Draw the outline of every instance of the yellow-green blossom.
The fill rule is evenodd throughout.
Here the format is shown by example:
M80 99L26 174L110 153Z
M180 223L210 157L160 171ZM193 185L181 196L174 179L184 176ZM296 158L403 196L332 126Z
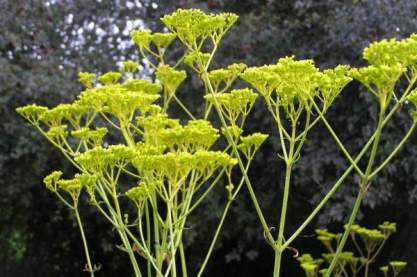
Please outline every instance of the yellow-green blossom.
M53 171L53 172L44 178L43 181L47 189L48 189L54 192L56 191L57 183L57 182L61 177L63 173L62 171Z
M85 86L85 87L90 88L93 86L93 82L94 82L96 78L96 74L87 72L79 72L78 77L79 82Z
M127 165L136 156L135 150L130 147L123 145L112 145L107 148L104 148L100 146L95 147L82 153L76 155L75 160L77 163L90 172L100 175L105 171L112 168L119 167L123 167Z
M191 51L186 55L184 59L184 63L192 68L196 71L198 72L200 71L207 66L208 62L210 58L210 54L209 53L205 53L198 51Z
M47 137L53 140L59 138L63 137L67 137L68 133L67 128L69 126L65 125L56 125L58 126L53 126L49 128L49 129L46 133Z
M71 135L79 139L83 142L90 142L94 145L97 146L101 144L103 140L103 138L107 133L108 132L107 128L103 127L98 128L95 130L89 129L88 127L84 127L77 130L71 131Z
M155 74L156 78L161 81L161 82L167 89L171 94L175 93L175 92L182 82L186 79L187 75L185 71L183 70L180 71L175 69L168 65L160 65L157 69L156 73Z
M191 50L197 50L197 45L201 45L208 37L216 38L220 37L235 23L238 18L237 15L228 13L214 14L206 14L197 9L179 9L170 15L166 15L161 19L166 26Z
M133 40L138 47L143 49L148 49L150 45L152 38L152 34L150 30L145 30L141 31L135 30L130 33L130 34Z
M102 84L107 85L114 84L118 82L121 77L121 73L119 72L108 72L98 77L98 82L99 80Z
M253 134L243 137L240 138L241 142L238 146L239 150L243 152L248 158L252 157L255 153L268 137L268 135L260 133L253 133Z
M26 118L29 122L36 123L39 121L41 115L47 111L48 111L48 108L34 104L30 104L22 107L18 107L16 110L22 117Z
M122 69L121 67L122 72L128 72L132 73L138 70L139 64L136 62L131 60L127 60L122 63Z
M176 35L172 33L153 33L152 36L151 40L154 45L158 48L167 48L173 41L176 37Z
M395 64L391 65L372 65L358 69L354 68L350 70L350 76L362 83L366 88L376 96L380 97L385 94L392 93L394 89L397 82L406 69L400 64Z
M126 89L129 91L138 92L142 92L148 94L154 95L159 93L162 90L161 85L152 82L148 80L142 79L132 79L123 83L121 87Z

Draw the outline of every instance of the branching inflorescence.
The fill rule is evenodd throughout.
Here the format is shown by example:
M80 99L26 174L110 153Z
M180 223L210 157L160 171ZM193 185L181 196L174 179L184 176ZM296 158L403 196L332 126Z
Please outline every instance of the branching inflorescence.
M417 92L414 88L417 77L417 35L401 40L385 40L371 44L363 53L370 66L356 69L343 65L322 71L310 60L298 60L292 56L279 59L275 64L253 67L239 63L216 69L209 68L224 35L238 19L237 15L228 13L206 14L198 10L177 10L161 19L170 32L166 33L153 33L149 30L133 31L131 35L145 62L155 69L155 82L134 77L140 65L133 61L124 61L120 70L99 75L85 72L79 73L79 80L85 88L74 102L49 108L33 104L17 109L51 144L60 150L79 172L72 178L64 180L62 171L55 171L44 179L45 186L74 212L79 226L87 261L86 269L92 276L100 268L92 263L79 211L79 203L84 193L92 206L105 218L120 237L121 247L129 256L135 276L187 276L187 261L183 243L184 231L188 217L204 200L216 184L226 181L227 200L222 216L197 276L202 276L232 203L243 186L247 188L267 240L275 254L274 276L280 276L282 254L312 221L349 175L354 173L359 176L358 195L344 233L336 236L324 230L317 231L319 239L329 247L332 240L337 240L337 244L325 258L330 266L322 270L325 276L342 271L341 262L354 258L342 251L349 236L372 237L381 234L381 242L389 236L381 231L370 231L354 224L360 206L372 179L390 162L409 138L416 126L416 112L411 113L413 119L409 130L388 157L382 159L378 154L378 147L383 129L401 105L409 101L417 107ZM292 235L285 232L287 210L294 166L299 159L308 134L317 123L324 123L350 165L317 206ZM285 163L282 205L277 214L279 221L278 233L275 238L254 192L248 171L257 151L269 136L261 133L245 134L244 127L259 95L277 127L280 150L278 155ZM356 156L351 155L326 119L326 114L339 94L352 79L357 80L378 99L379 114L374 133ZM186 70L194 71L202 81L206 103L202 114L193 114L176 94L187 77ZM177 39L184 45L184 53L177 63L170 65L165 56L167 49ZM299 259L308 276L315 276L320 263L309 256L303 256ZM169 116L169 107L175 101L190 119L185 123ZM239 78L252 87L234 88ZM219 119L220 127L216 129L208 119L215 117ZM403 93L397 91L399 81L408 83ZM233 183L232 171L240 172L241 180ZM126 200L135 211L122 209ZM271 184L271 190L279 190L279 184ZM367 167L361 168L358 162L364 160ZM395 264L391 266L394 271L401 265Z

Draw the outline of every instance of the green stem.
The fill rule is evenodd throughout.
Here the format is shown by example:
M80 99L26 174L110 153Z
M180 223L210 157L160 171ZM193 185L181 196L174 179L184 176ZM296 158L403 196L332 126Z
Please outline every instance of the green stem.
M186 106L182 103L175 94L174 93L172 97L174 98L174 99L178 104L191 119L194 120L196 119Z
M145 204L145 214L146 228L146 232L147 238L146 236L147 242L146 240L147 245L146 246L150 252L151 246L151 230L150 223L149 206L147 201ZM151 276L151 273L152 267L150 259L147 259L147 272L148 276Z
M80 231L81 236L87 261L87 266L88 272L89 272L91 277L94 277L94 270L91 261L90 257L89 252L87 241L85 235L83 225L77 208L75 208L74 211Z
M286 242L283 247L288 247L301 233L315 217L328 201L331 197L338 189L345 179L354 168L352 164L346 170L340 178L313 211L307 218L293 234ZM391 110L386 116L382 125L385 126L398 109L404 100L403 96L394 106ZM363 148L361 152L360 152L355 160L356 164L359 162L362 157L366 152L371 145L374 139L375 139L376 133L374 133Z
M118 230L125 247L131 261L135 274L136 277L141 277L142 275L140 270L134 253L132 248L128 237L126 233L126 227L124 223L123 222L121 211L118 200L117 194L115 189L115 185L114 183L113 191L112 195L114 204L115 204L117 220L118 224Z
M166 274L170 273L168 272L170 271L172 277L176 277L176 259L175 261L176 252L174 240L175 240L174 235L174 231L172 221L172 208L171 203L167 203L167 225L169 232L170 243L169 241L170 249L170 266L172 267L168 267L167 270Z
M282 247L284 239L284 232L286 220L286 216L288 204L289 193L291 177L292 169L292 160L287 161L285 180L284 193L282 203L280 222L278 233L277 245L277 249L275 251L274 265L274 269L273 276L276 277L280 276L280 270L282 254L284 252L285 248ZM289 155L293 155L293 143L291 143L290 151Z
M126 250L128 253L136 277L142 277L142 276L141 272L137 263L137 261L132 248L130 244L130 242L126 234L125 227L120 225L118 231ZM120 221L119 224L121 224Z
M219 116L222 125L226 131L226 135L228 139L232 144L232 149L234 154L238 161L238 165L242 173L252 201L253 203L259 219L266 235L269 243L273 243L274 240L272 236L269 228L261 209L255 194L251 183L246 171L236 144L232 138L230 131L226 128L227 124L224 117L222 113L218 102L217 101L216 97L214 97L214 105ZM210 93L214 94L214 91L212 87L208 77L207 68L203 72L203 80L207 85L210 91Z
M221 230L225 219L227 215L229 209L233 201L231 200L230 199L227 203L222 215L221 219L215 233L212 241L210 245L209 249L201 266L197 275L197 277L201 277L206 267L213 250L216 243Z
M291 182L292 167L294 162L294 157L296 133L296 121L292 121L291 136L289 141L290 145L288 155L285 160L286 164L284 191L280 218L280 222L278 232L278 237L276 243L277 248L275 249L274 266L273 276L276 277L280 276L280 271L282 254L286 249L282 247L284 242L284 234L286 221L286 217L288 205L289 192L290 188ZM280 120L279 122L278 123L281 129ZM285 144L281 146L285 149L285 145Z
M326 273L325 277L330 277L330 276L345 245L351 230L352 225L353 225L363 199L366 193L367 188L369 181L369 176L370 176L377 151L384 122L385 107L381 107L381 110L379 116L378 123L375 134L375 139L373 143L371 152L366 170L361 182L358 195L355 201L355 203L347 225L344 232L335 254Z
M206 267L211 256L215 245L219 236L219 235L224 224L225 219L227 215L232 203L236 198L241 188L244 183L244 178L241 178L241 180L235 191L231 196L228 201L225 207L219 223L217 227L216 231L210 245L208 252L207 252L203 263L196 277L200 277L203 273L205 268ZM249 159L249 160L246 167L246 171L248 170L253 159L253 157Z
M352 165L354 165L354 167L358 174L362 177L363 177L363 173L357 165L350 154L349 153L334 131L315 102L312 100L313 105L318 113L322 121L323 122L333 138L343 153Z
M179 247L180 253L181 264L182 274L183 277L187 277L188 276L187 271L186 259L185 252L184 248L183 243L180 243Z
M301 233L315 217L338 189L343 182L355 167L351 164L345 171L341 177L335 183L332 188L320 202L316 207L306 219L300 226L286 242L283 246L285 248L289 246ZM361 151L355 159L355 162L358 163L365 154L369 148L372 144L372 143L375 138L375 133L368 141Z
M154 235L154 247L156 259L156 264L158 269L162 272L162 267L163 259L161 251L161 246L159 230L158 212L158 208L157 197L156 192L152 192L152 199L154 203L153 211Z
M408 131L401 141L386 159L370 174L369 179L371 179L379 173L393 158L401 149L410 137L417 125L417 122L413 122L413 124Z
M364 277L368 277L369 273L369 268L370 264L368 261L365 266L365 271L364 275L365 273Z

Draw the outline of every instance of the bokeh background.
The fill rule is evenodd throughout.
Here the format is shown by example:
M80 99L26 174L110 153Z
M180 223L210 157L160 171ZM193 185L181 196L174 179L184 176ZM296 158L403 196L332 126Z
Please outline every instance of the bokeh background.
M384 38L404 38L417 31L417 0L210 0L206 1L90 0L83 1L59 0L42 1L32 0L0 0L0 277L29 276L74 277L87 275L81 271L84 261L83 252L74 218L42 185L42 178L54 169L73 170L59 153L48 145L40 135L15 113L16 107L30 103L52 106L58 103L71 101L81 89L76 77L79 71L103 72L117 68L117 62L130 58L141 61L136 48L130 41L129 32L138 28L163 29L159 17L180 8L198 8L211 12L230 11L240 15L239 22L225 38L215 60L213 68L235 62L245 62L249 65L261 65L274 62L280 57L288 55L314 59L321 69L341 64L362 65L361 52L370 42ZM385 220L397 221L399 231L391 238L376 262L378 266L393 258L408 261L409 265L403 276L417 276L417 135L415 135L392 164L387 167L373 183L360 212L359 223L372 228ZM227 219L225 227L205 276L270 276L274 255L264 240L255 212L246 191L242 191ZM325 193L347 165L345 160L323 126L318 126L311 134L296 168L294 183L291 190L287 232L294 230ZM328 115L329 120L352 153L356 153L372 133L377 106L373 98L353 82L343 92ZM282 177L282 166L275 155L278 145L271 138L259 154L250 173L259 199L271 225L276 225L281 201L282 189L278 184ZM97 276L130 276L129 260L116 248L117 240L112 231L87 204L82 209L94 260L104 265ZM320 215L294 244L300 253L309 252L318 255L324 248L314 239L314 228L326 227L333 231L341 231L345 219L352 207L357 187L357 179L353 177L345 183ZM187 252L195 269L202 260L224 205L224 188L220 186L190 220L187 232ZM409 121L407 107L403 107L395 117L382 140L381 155L387 154L402 136ZM253 111L248 128L254 131L273 132L272 121L259 102ZM179 97L188 103L199 103L201 96L198 82L191 81L179 91ZM284 258L284 276L304 276L289 251ZM174 106L171 113L182 116ZM173 59L177 50L174 46L171 50ZM143 75L149 74L144 63ZM370 276L380 276L377 270Z

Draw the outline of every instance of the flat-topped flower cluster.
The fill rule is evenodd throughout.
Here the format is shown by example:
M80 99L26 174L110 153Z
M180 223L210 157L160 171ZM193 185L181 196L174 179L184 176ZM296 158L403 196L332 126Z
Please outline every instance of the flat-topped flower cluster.
M239 62L215 70L210 67L221 40L238 19L237 15L229 13L207 14L195 9L185 10L181 9L161 19L169 31L160 33L147 30L134 30L131 35L145 63L154 69L153 80L135 78L140 67L138 63L131 60L123 62L120 70L97 75L89 72L79 73L79 81L85 88L74 101L49 108L31 104L16 110L41 132L79 171L73 178L64 179L62 171L54 171L44 179L45 186L75 213L83 240L87 261L87 269L93 277L97 268L91 264L87 244L78 210L81 194L85 191L89 201L118 233L124 249L128 254L136 277L144 276L137 259L142 257L146 263L147 276L176 276L177 272L187 276L187 266L183 243L185 224L189 214L196 209L218 183L224 182L228 197L221 219L197 277L202 275L219 235L230 206L243 186L247 188L263 229L265 238L275 252L274 276L279 277L282 254L313 219L352 171L360 177L358 196L344 234L333 234L326 230L317 230L318 239L332 252L317 260L306 254L298 260L308 276L318 276L319 265L325 260L331 265L321 270L324 276L343 270L348 264L355 273L360 263L367 268L373 258L369 255L362 260L351 253L342 251L348 237L360 237L371 254L397 229L394 223L385 223L373 231L354 224L358 210L372 178L394 157L409 138L417 124L417 112L411 112L413 124L401 142L378 167L374 167L381 133L385 124L403 104L409 101L417 109L417 34L401 40L395 39L374 42L365 49L363 55L369 66L354 69L345 64L321 71L312 60L298 60L293 56L283 57L273 64L254 67ZM292 178L293 167L298 160L309 131L320 122L324 124L348 161L350 165L329 192L294 233L286 239L285 225ZM285 163L285 178L278 233L275 238L258 202L248 172L256 153L270 135L257 132L245 135L245 127L260 95L278 130L279 156ZM351 155L332 128L325 115L344 88L354 79L358 81L378 99L379 115L374 134L356 157ZM205 91L197 96L206 100L202 114L192 114L180 98L181 86L193 70L200 79ZM164 55L176 42L183 45L183 56L174 64ZM169 111L171 104L177 104L190 119L184 120L171 117ZM128 198L137 212L132 218L120 203ZM395 273L406 265L398 261L390 264ZM408 83L407 89L400 94L396 91L402 81ZM368 155L366 169L360 169L359 162ZM382 267L385 275L389 267ZM217 118L216 124L208 120Z

